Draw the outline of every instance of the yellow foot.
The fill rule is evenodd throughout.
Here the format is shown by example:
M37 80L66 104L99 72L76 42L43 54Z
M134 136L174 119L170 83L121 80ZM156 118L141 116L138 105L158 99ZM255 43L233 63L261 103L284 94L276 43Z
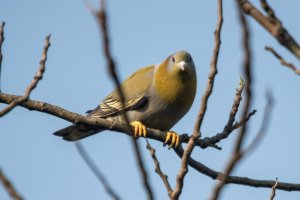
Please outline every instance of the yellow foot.
M176 148L179 144L179 142L180 138L178 134L173 131L168 131L167 134L165 142L165 144L168 144L169 146L169 148L175 147Z
M139 137L144 136L145 138L147 134L146 130L146 126L141 123L142 122L136 121L134 121L129 124L134 127L134 137L138 138Z

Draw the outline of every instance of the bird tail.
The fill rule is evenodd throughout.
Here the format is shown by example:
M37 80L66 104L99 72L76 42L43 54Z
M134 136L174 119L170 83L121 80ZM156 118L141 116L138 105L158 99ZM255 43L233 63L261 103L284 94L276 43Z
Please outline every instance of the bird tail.
M90 126L82 124L76 124L72 125L57 131L53 133L53 135L59 136L68 141L75 141L80 140L87 137L95 134L101 131L103 131L104 130L100 128L95 129Z

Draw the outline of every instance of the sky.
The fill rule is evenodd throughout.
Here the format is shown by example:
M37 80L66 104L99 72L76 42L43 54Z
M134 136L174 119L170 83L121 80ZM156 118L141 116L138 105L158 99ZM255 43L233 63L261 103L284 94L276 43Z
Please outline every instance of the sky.
M23 1L1 0L0 5L0 21L5 21L5 41L2 48L3 54L1 81L1 90L6 93L22 95L33 77L38 67L46 35L51 34L51 45L43 79L31 95L31 99L47 102L81 114L87 110L95 108L106 95L115 88L107 73L98 26L83 0L67 0L61 1L31 0ZM171 129L179 133L191 133L205 87L214 43L213 35L217 18L217 1L189 0L185 1L171 0L160 1L156 0L146 2L134 0L124 1L111 0L107 2L108 23L112 51L120 78L124 79L138 69L147 65L159 63L172 53L181 50L190 51L196 66L198 81L197 95L190 111ZM20 108L16 108L0 120L0 167L25 199L36 200L70 199L74 200L87 199L110 199L100 183L80 157L74 145L51 134L57 130L69 125L67 121L45 114ZM299 152L300 128L298 124L300 117L300 96L297 88L300 84L300 78L290 70L284 67L268 52L264 50L265 45L271 46L292 63L299 66L299 61L283 47L252 19L247 18L250 24L251 46L253 51L254 91L254 99L251 109L259 110L249 121L249 134L246 139L246 144L250 143L260 128L266 101L265 93L267 89L271 90L275 100L272 121L264 139L254 152L243 160L232 174L239 176L246 176L251 178L273 180L277 177L283 182L300 183L299 169L300 165ZM201 130L204 137L212 136L221 131L227 120L242 71L242 63L241 32L234 0L224 2L224 22L221 37L222 41L214 90L208 104L208 109ZM130 138L126 135L108 131L82 140L84 147L122 199L146 199L146 197L134 156ZM229 138L219 143L223 151L208 148L204 150L197 148L192 153L193 158L218 171L224 169L237 135L236 130ZM189 168L181 199L208 199L216 181ZM294 1L287 3L272 0L272 5L290 33L295 36L300 35L298 17L300 2ZM163 171L167 174L172 187L176 185L176 177L182 161L170 150L158 142L150 140L151 144L155 149ZM230 184L225 187L220 199L268 199L271 189L257 188ZM167 192L160 178L154 171L154 165L149 153L145 147L145 141L142 137L139 141L142 151L142 156L157 200L167 199ZM300 199L300 192L278 191L275 199ZM5 190L0 185L0 200L10 199ZM90 3L96 7L100 4L95 0ZM257 5L258 1L252 1Z

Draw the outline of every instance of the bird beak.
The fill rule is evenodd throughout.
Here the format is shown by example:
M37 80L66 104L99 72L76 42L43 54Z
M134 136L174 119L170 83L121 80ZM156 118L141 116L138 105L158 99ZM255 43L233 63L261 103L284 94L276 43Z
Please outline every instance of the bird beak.
M185 61L181 61L178 63L180 70L185 71L187 64Z

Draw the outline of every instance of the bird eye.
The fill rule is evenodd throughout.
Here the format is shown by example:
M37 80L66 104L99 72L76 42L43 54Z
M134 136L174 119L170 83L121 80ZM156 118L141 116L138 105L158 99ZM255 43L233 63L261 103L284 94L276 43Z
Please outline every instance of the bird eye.
M189 55L188 60L189 64L192 60L192 59Z
M175 61L175 59L173 55L172 60L174 63Z

